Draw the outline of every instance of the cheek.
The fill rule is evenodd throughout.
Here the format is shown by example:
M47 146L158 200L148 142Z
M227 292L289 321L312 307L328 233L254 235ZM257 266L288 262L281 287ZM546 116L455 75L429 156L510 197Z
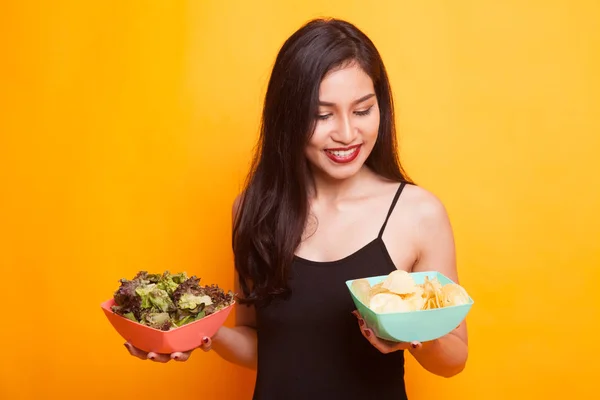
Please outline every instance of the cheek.
M307 151L312 152L318 152L325 147L328 143L328 137L327 130L317 125L314 132L309 141L307 147Z
M379 115L377 110L377 113L367 120L365 120L364 124L361 129L363 137L369 141L373 141L377 138L379 130L380 120Z
M308 143L305 149L305 156L309 161L316 162L322 147L322 138L320 141L319 136L317 131L315 131Z

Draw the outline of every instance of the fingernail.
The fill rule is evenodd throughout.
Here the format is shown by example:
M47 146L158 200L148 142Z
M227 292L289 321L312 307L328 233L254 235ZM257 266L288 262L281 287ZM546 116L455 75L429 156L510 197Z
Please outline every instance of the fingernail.
M365 323L363 319L359 319L359 325L362 326L365 324Z
M371 334L370 330L365 330L365 333L367 337L370 337Z

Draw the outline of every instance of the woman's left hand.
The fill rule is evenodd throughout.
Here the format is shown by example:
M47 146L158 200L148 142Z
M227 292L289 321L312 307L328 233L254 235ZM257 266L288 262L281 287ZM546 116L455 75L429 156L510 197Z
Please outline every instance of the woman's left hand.
M418 349L422 347L422 343L414 341L410 343L404 342L393 342L382 339L377 337L371 329L367 326L365 321L364 321L356 309L352 313L358 320L359 327L364 337L376 348L382 353L386 354L401 350L414 349Z

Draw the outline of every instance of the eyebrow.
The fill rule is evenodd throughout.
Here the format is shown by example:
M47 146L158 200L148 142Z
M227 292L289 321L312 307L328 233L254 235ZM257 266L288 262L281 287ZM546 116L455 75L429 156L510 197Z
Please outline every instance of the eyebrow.
M352 104L355 105L359 104L375 96L374 92L370 94L366 95L354 101ZM335 106L335 103L323 101L319 101L319 106L327 106L331 107Z

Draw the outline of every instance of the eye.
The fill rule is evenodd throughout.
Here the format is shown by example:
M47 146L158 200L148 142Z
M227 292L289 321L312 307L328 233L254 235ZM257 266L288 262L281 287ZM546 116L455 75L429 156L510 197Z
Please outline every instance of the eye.
M330 114L319 114L318 116L317 114L317 119L322 120L326 120L332 115Z
M373 107L372 105L371 107L367 108L369 109L359 111L355 111L355 114L359 116L365 116L369 115Z

